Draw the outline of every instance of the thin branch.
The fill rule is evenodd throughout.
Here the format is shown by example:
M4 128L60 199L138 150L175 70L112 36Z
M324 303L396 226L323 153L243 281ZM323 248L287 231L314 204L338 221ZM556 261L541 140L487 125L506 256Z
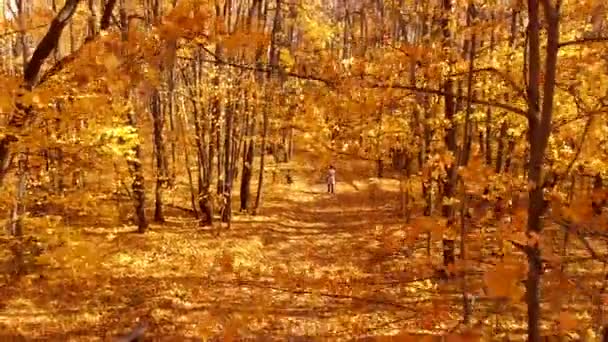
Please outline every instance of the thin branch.
M607 106L596 110L587 112L583 114L578 115L572 118L564 119L554 123L552 127L553 130L556 130L571 123L575 122L582 119L589 118L602 114L604 114L608 113L608 106Z
M368 88L395 89L407 90L429 94L441 96L445 96L445 92L443 90L424 88L414 86L398 84L373 84L369 85L363 87ZM474 104L483 105L503 109L510 112L526 117L527 115L526 111L511 105L499 102L495 102L474 98L470 100ZM453 94L454 97L458 99L466 99L469 98L465 95L461 95Z
M504 81L510 85L518 94L520 96L524 99L526 99L526 94L524 89L519 86L514 80L505 73L495 68L491 67L475 69L472 72L476 74L485 72L497 75ZM454 76L452 77L465 75L469 73L469 71L462 71L464 72L455 73L450 76Z
M578 159L582 151L582 147L590 130L593 120L593 116L589 116L582 133L577 144L577 148L575 154L567 166L565 172L563 172L555 182L552 187L552 189L556 187L567 178L571 171L575 163Z
M226 61L222 60L217 61L215 60L207 60L203 59L202 62L207 63L216 63L245 70L255 71L262 72L271 72L280 68L268 65L261 67L240 64ZM289 77L294 78L305 80L316 81L324 83L328 86L335 86L334 82L324 78L312 75L298 74L300 73L282 71L284 75Z
M582 45L586 44L604 42L608 42L608 37L586 37L588 38L584 38L567 41L562 42L558 44L558 47L561 48L569 46L578 45Z
M208 49L201 46L201 48L211 55L215 60L203 59L202 58L201 62L206 63L210 63L219 64L243 70L262 72L266 73L278 69L269 65L257 66L236 63L227 61L219 58L212 52ZM316 81L324 83L328 86L334 86L335 82L317 76L311 75L306 75L293 72L284 72L284 75L294 78L313 81ZM192 60L191 57L178 56L178 58L188 60Z
M574 156L569 163L565 171L561 180L563 181L568 175L572 169L573 166L580 155L582 150L582 147L589 132L591 125L593 121L593 117L589 117L582 133L579 139L577 149Z
M441 96L445 96L444 91L436 89L431 89L399 84L387 84L377 83L379 84L363 85L366 88L397 89L436 95ZM201 45L199 45L202 49L212 56L215 60L203 60L203 62L212 63L216 63L242 69L263 72L268 72L276 69L271 66L267 66L261 67L245 65L226 61L220 58L207 48ZM500 108L513 113L521 115L525 117L527 114L525 110L503 103L490 101L474 98L470 101L475 104L493 107ZM334 81L313 75L307 75L291 72L283 72L286 76L295 78L322 82L331 87L335 87L338 81ZM455 98L462 99L468 98L467 96L454 94ZM186 59L188 58L180 57Z
M562 229L568 232L576 235L592 258L596 260L605 264L608 261L606 257L599 254L594 249L583 235L577 230L572 228L572 223L567 220L559 219L561 220L554 220L554 222L558 224Z
M240 68L247 70L263 72L267 72L275 71L280 68L275 66L269 65L262 68L258 67L250 66L246 66L239 64L226 61L221 58L202 44L198 46L213 57L214 57L215 61L223 65L225 65ZM333 85L335 83L323 78L311 75L304 75L296 73L282 71L284 75L295 78L308 80L312 80L322 82L329 86ZM203 60L204 63L209 61Z

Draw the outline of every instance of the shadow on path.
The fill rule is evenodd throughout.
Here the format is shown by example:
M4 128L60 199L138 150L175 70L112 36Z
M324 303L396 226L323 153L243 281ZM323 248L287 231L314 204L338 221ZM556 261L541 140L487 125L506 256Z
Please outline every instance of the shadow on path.
M109 338L132 327L135 321L143 319L150 323L149 335L164 340L184 341L197 336L222 336L226 331L267 341L284 341L291 337L317 336L337 340L415 326L417 320L426 319L422 312L433 312L435 303L430 302L435 289L426 279L430 275L410 269L407 258L400 254L403 237L402 221L397 214L398 193L391 189L361 187L331 195L324 192L322 185L298 183L289 186L276 187L268 191L260 216L237 215L231 229L216 237L207 230L201 230L189 219L170 217L171 225L155 226L145 236L94 228L83 230L82 238L55 255L53 261L60 268L44 272L35 282L25 279L0 289L5 310L0 314L0 322L8 332L20 332L32 339L51 340L88 340L97 337Z

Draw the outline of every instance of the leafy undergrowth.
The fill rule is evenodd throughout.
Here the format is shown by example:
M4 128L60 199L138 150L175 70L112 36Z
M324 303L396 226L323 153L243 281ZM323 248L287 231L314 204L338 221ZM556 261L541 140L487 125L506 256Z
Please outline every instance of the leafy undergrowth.
M423 333L440 333L459 329L462 300L459 280L439 280L434 270L440 262L440 243L434 239L432 257L427 256L425 234L412 239L412 230L398 214L398 181L373 180L339 183L337 195L326 194L323 185L305 182L304 177L298 177L292 185L274 185L266 191L264 209L256 216L237 214L230 230L222 230L218 238L216 229L201 229L192 219L170 215L164 225L152 225L151 231L143 235L134 233L134 227L100 228L92 222L90 227L65 227L58 224L47 224L45 234L61 240L36 258L36 266L27 276L6 278L0 291L2 307L0 318L4 333L58 341L107 339L129 329L140 319L149 323L148 335L171 340L233 336L286 340L288 336L313 336L337 341L372 335L389 335L404 331ZM495 337L510 331L511 339L522 335L525 310L524 305L491 300L480 294L484 272L493 267L489 256L485 262L470 262L469 290L478 299L473 305L473 325L481 326L484 333ZM478 241L481 233L473 231Z

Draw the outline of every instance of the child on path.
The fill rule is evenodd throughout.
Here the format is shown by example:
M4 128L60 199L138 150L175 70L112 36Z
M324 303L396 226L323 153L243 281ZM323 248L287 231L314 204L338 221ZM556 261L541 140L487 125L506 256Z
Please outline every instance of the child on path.
M336 181L335 174L336 176L336 171L333 165L330 165L328 170L327 177L327 183L328 193L332 193L333 194L335 190L335 185Z

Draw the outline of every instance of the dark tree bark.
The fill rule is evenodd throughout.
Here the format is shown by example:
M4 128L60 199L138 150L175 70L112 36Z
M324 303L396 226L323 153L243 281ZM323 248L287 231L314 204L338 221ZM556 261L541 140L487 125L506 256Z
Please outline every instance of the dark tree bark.
M475 65L476 44L477 44L476 34L472 34L472 36L465 45L469 49L464 53L468 53L469 67L467 79L466 111L464 127L464 135L462 153L457 163L461 166L467 165L470 158L473 136L473 128L471 120L471 117L473 109L472 103L473 93L473 85L475 73L474 71ZM467 9L467 25L471 26L476 14L476 10L474 4L470 3Z
M254 155L254 150L255 144L253 140L251 140L245 143L243 162L241 182L240 187L240 210L244 211L248 210L249 199L251 190L252 169L253 165ZM255 120L251 120L253 121L250 125L250 129L249 136L253 136L255 129Z
M443 191L441 192L444 198L450 199L454 196L457 177L456 173L459 157L459 153L457 143L457 130L456 123L454 119L456 106L453 91L454 86L452 77L448 76L444 81L443 85L444 97L444 111L445 118L450 126L446 129L445 138L445 142L447 149L454 157L454 162L447 168L446 177L442 184ZM452 39L449 27L449 18L452 8L452 0L442 0L442 9L444 18L441 21L442 32L444 41L443 44L449 47ZM449 227L453 224L453 206L450 204L442 204L442 215L447 218ZM454 240L444 239L444 249L451 245L454 246ZM446 262L444 257L444 263Z
M105 4L103 14L100 23L100 29L103 30L107 30L109 27L111 22L112 14L114 8L117 0L105 0L107 1Z
M254 209L254 213L256 213L261 203L262 194L264 177L265 163L266 148L269 120L268 116L269 106L268 101L270 101L270 97L271 96L267 95L265 101L264 107L262 110L263 127L262 128L262 140L260 150L260 167L258 179L257 192L255 200Z
M234 147L233 140L234 128L233 130L234 120L234 114L235 104L231 103L226 110L225 121L224 146L224 182L222 191L222 195L224 199L224 206L222 214L222 222L228 223L231 219L232 213L231 207L232 203L232 196L233 160L232 156Z
M44 63L53 51L57 48L62 32L75 12L80 0L67 0L63 7L52 21L47 32L35 49L25 69L23 79L21 95L27 92L33 90L37 83L41 68ZM6 135L0 138L0 185L1 187L10 167L11 153L11 149L10 145L18 140L16 136L12 135ZM21 101L21 96L18 96L16 103L16 111L14 111L8 121L8 128L21 129L33 115L33 108L29 105L24 105Z
M155 185L155 204L154 221L160 223L165 222L163 211L163 205L162 192L167 180L167 169L165 159L165 145L163 136L164 120L164 116L161 109L161 100L159 91L155 89L151 97L150 107L153 124L154 146L156 184Z
M551 4L549 0L528 0L528 17L529 21L528 30L528 110L527 114L528 124L528 142L530 149L528 168L528 180L531 185L528 193L529 199L527 229L528 236L536 241L525 246L525 251L528 261L528 271L526 285L526 299L528 311L528 342L539 342L541 338L540 333L540 282L542 270L541 252L538 241L543 230L542 217L546 209L546 202L544 198L544 191L547 185L543 183L543 174L545 153L551 131L551 126L557 67L557 57L559 46L559 8ZM540 1L543 5L546 28L547 40L545 52L545 65L541 67L540 40ZM540 78L544 74L541 105Z

